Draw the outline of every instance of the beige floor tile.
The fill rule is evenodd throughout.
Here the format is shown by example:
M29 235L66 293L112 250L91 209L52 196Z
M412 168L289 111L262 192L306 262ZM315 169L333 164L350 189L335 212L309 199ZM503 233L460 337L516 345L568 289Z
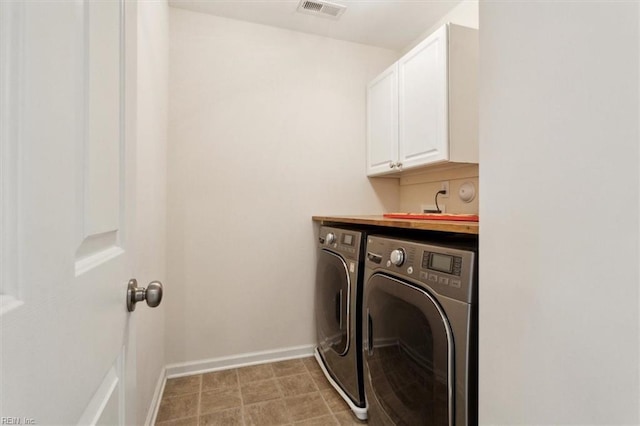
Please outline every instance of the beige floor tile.
M191 417L197 415L199 393L194 393L192 394L182 395L178 396L163 398L159 410L156 421L159 422Z
M196 417L190 417L192 418L181 419L169 421L164 422L156 423L156 426L198 426L198 418Z
M200 416L200 426L241 426L245 423L243 421L242 408L236 408L232 409L208 414Z
M345 411L347 412L335 413L334 412L334 416L338 422L340 426L359 426L367 424L367 421L362 421L356 418L354 414L350 411Z
M203 391L222 388L229 387L238 387L238 375L236 369L232 369L230 370L226 370L203 374L202 377L202 389Z
M320 390L327 389L333 389L332 385L329 382L322 371L318 371L318 372L309 373L313 379L313 380L316 385Z
M286 405L293 421L301 421L331 414L328 408L319 392L318 392L293 397L285 398Z
M290 416L286 406L283 400L279 399L278 400L244 406L244 412L245 422L247 426L251 425L262 426L274 426L287 424L291 422Z
M278 384L276 379L268 379L270 380L259 381L246 384L241 387L241 393L244 404L251 404L281 398L283 395Z
M306 357L308 358L303 358L301 359L303 363L307 369L310 373L317 372L321 372L321 369L315 357Z
M278 382L284 397L292 396L296 396L308 393L315 392L319 390L309 373L306 373L298 375L278 378Z
M335 389L326 389L321 391L321 393L330 410L334 413L339 412L350 410L350 408L346 401L341 397Z
M324 416L306 420L294 423L295 426L321 426L338 425L337 420L331 415L327 415L329 416Z
M200 402L200 415L241 407L242 403L240 395L240 390L237 388L221 388L202 392Z
M198 392L200 391L201 375L190 376L167 379L163 393L163 397L168 397Z
M244 384L256 381L269 379L275 377L272 369L271 364L262 364L258 365L240 368L236 371L238 371L239 380L241 385Z
M306 373L307 371L306 367L301 359L294 359L292 360L282 361L271 364L272 367L276 377L281 377Z
M314 357L306 358L221 371L168 380L157 417L157 426L236 425L282 426L286 425L319 426L339 425L358 426L365 424L354 416L348 406L328 382Z

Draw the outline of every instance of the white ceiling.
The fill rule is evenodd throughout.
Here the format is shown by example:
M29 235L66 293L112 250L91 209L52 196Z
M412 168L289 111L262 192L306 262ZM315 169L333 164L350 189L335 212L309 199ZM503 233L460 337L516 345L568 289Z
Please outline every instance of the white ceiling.
M401 50L438 22L443 16L457 5L462 0L332 0L333 2L346 5L347 9L338 20L310 15L297 12L298 0L168 0L171 6L214 15L257 23L344 40L397 50Z

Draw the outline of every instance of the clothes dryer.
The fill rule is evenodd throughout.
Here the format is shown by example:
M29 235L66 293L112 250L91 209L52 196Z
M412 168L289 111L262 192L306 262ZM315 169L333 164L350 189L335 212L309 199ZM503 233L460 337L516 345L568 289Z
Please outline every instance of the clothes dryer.
M370 425L399 425L462 426L477 424L477 243L436 244L368 235L365 265L363 310L364 320L364 377Z
M316 274L315 307L317 338L316 358L330 383L347 403L357 417L363 420L367 418L367 413L364 393L362 351L362 294L363 262L365 235L363 231L333 227L321 226L318 241L318 257Z

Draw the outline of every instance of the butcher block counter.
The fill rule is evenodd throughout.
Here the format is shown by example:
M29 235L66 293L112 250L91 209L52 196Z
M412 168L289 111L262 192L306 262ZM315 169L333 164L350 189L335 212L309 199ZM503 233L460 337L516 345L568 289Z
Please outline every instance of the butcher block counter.
M362 216L312 216L313 221L318 222L323 225L340 224L351 224L389 228L395 228L411 230L432 231L479 235L479 226L478 222L439 220L403 219L387 218L381 215L364 215Z

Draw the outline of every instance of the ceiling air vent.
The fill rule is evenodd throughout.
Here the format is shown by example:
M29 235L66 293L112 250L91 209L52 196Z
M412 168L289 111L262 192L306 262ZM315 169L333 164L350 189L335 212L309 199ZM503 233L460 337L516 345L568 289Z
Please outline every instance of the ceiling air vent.
M297 9L300 12L329 18L338 19L343 14L346 9L346 6L322 0L301 0L301 1Z

